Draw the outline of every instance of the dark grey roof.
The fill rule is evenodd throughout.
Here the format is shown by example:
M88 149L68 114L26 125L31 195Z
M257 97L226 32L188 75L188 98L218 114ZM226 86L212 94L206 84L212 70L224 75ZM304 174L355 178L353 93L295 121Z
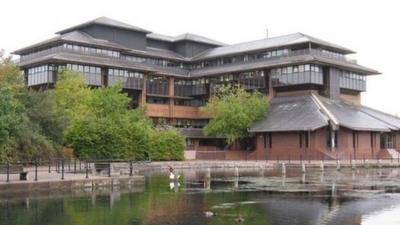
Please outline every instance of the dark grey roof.
M177 53L170 50L154 48L150 47L146 47L146 49L145 50L141 50L131 49L127 51L123 52L123 54L129 55L133 55L138 56L136 55L143 56L147 56L153 58L161 58L170 59L176 61L188 61L188 59L184 57Z
M182 61L188 61L188 59L177 53L173 51L169 50L154 48L148 47L147 46L146 51L150 56L150 54L155 57L159 57L171 59Z
M149 33L151 32L142 28L125 23L106 17L100 17L98 18L81 24L65 29L60 31L55 34L61 34L69 32L73 30L75 30L91 25L96 24L105 26L121 28L127 30L139 31L140 32Z
M381 121L374 118L361 110L360 111L360 106L353 105L337 100L328 99L320 96L314 95L318 99L334 118L330 118L337 121L339 126L345 127L353 130L368 131L390 131L390 129L395 129L395 127L389 125Z
M312 53L311 52L312 57L317 61L324 64L339 66L339 67L350 70L362 73L362 74L371 75L375 75L380 74L380 72L374 69L369 68L347 60L336 60L332 58L326 57L320 54Z
M60 61L74 63L84 63L94 65L105 65L113 67L132 69L143 71L152 71L151 67L141 63L131 62L129 61L117 60L109 58L85 55L72 53L67 53L61 52L52 54L26 61L20 62L19 66L33 65L36 63L41 63L47 61Z
M56 53L35 58L31 60L27 60L19 63L19 66L23 67L29 65L34 65L39 63L48 62L63 62L78 63L82 63L101 66L104 65L124 69L138 70L140 71L151 72L155 74L160 74L169 76L180 77L187 77L188 75L186 70L177 68L171 68L149 64L140 63L122 60L110 58L101 57L70 53L58 52L60 53Z
M203 43L209 44L217 46L222 46L226 45L226 44L209 38L195 34L187 33L183 34L182 34L174 38L175 43L176 42L183 41L191 41Z
M369 107L364 106L360 106L359 109L365 113L391 126L397 128L395 129L400 129L400 118L396 116L380 111L373 109Z
M160 41L173 42L175 39L175 37L161 34L154 33L150 33L145 36L149 39L160 40Z
M323 114L318 106L314 101L311 95L303 95L301 96L285 96L273 98L270 102L268 112L266 119L256 123L250 128L250 132L263 132L286 131L295 131L304 130L302 131L314 130L328 125L328 118Z
M308 95L294 96L286 96L276 97L271 99L267 117L263 120L254 124L249 130L251 132L268 132L291 131L314 130L327 125L332 124L354 130L363 131L387 131L400 129L400 118L360 105L354 105L338 100L334 100L313 94Z
M147 38L152 39L159 40L163 41L170 42L191 41L196 42L208 44L216 46L225 46L226 44L200 35L188 33L182 34L175 37L159 34L153 33L149 33L151 34L147 34Z
M185 137L190 138L223 138L223 136L206 136L201 128L181 128L177 130L180 131Z
M343 53L355 53L351 50L341 46L324 41L301 33L295 33L287 35L274 37L264 39L236 44L224 46L207 50L199 54L192 59L195 60L202 60L207 58L211 58L232 55L266 49L288 46L296 44L306 43L310 42L329 47Z
M51 44L56 44L60 42L71 42L84 44L94 46L100 46L108 48L116 49L121 50L127 50L129 49L121 45L110 41L99 39L94 38L87 34L83 32L77 31L71 31L71 32L63 34L47 40L38 43L21 49L17 50L12 53L17 54L22 54L31 50L35 48L37 48Z
M226 64L218 66L210 67L199 69L194 70L190 72L190 76L194 77L207 76L218 74L236 72L248 70L252 70L259 69L267 67L273 67L285 65L305 63L317 63L324 64L333 65L337 67L349 70L359 72L366 75L379 74L379 71L362 66L348 61L342 60L336 60L332 59L316 54L305 54L303 55L289 56L280 58L272 59L261 59L238 63Z

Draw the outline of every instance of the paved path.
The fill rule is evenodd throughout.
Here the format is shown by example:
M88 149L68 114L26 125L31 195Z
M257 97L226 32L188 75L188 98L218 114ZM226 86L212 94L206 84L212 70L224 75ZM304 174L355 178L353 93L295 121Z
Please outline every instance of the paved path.
M308 161L293 160L267 161L256 160L252 161L242 161L196 160L194 161L183 161L157 162L134 164L133 169L136 173L141 171L152 170L159 170L167 172L170 166L176 169L195 169L218 168L274 168L272 167L281 168L282 162L288 167L301 167L303 163L307 168L321 168L321 164L322 162L325 168L337 168L337 161L333 160L327 161L314 160ZM10 174L10 182L6 182L6 174L0 174L0 184L15 183L40 182L62 181L87 180L84 165L80 169L78 164L75 174L74 171L74 166L65 166L64 179L62 179L62 172L56 172L56 167L52 167L50 174L48 171L48 167L38 167L37 178L38 181L35 181L35 168L33 167L24 168L24 171L28 171L28 181L19 181L19 174ZM397 160L358 160L354 161L346 160L340 160L340 168L347 167L367 168L370 167L400 167L400 162ZM125 175L121 176L112 174L114 178L119 177L128 177L129 169L129 163L115 163L117 168L122 168L121 170ZM91 174L91 168L88 172L89 180L98 179L104 179L108 176L95 176Z

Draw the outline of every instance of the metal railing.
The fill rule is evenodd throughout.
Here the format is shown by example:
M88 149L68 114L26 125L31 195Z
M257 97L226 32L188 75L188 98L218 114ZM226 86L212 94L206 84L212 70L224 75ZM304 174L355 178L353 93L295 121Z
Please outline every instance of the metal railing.
M133 176L133 165L139 165L144 164L151 161L138 161L122 159L90 159L52 158L50 159L45 159L30 161L7 161L0 164L0 182L10 182L11 178L11 175L25 173L29 174L33 174L33 181L39 181L39 174L43 175L46 174L53 174L51 178L43 179L46 180L64 180L66 174L78 174L85 175L84 178L89 180L89 174L92 174L92 170L94 169L96 164L124 163L128 164L129 172L129 176ZM108 176L111 176L111 168L108 171Z

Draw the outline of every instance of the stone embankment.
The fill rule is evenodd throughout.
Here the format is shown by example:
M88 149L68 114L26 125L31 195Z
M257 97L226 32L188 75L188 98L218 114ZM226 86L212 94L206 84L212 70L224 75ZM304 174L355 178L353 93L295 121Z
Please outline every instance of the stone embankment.
M130 187L134 185L144 185L145 177L141 175L145 172L157 171L162 172L168 172L170 167L179 170L184 170L189 169L193 170L212 169L253 169L267 169L286 170L286 168L297 168L303 172L309 169L318 169L322 170L329 169L334 169L338 170L345 169L362 169L392 167L400 167L400 162L397 160L347 160L337 161L333 160L329 161L265 161L216 161L210 160L208 161L180 161L141 163L119 162L114 162L110 164L111 171L103 171L103 173L97 173L94 164L92 164L90 174L86 175L85 171L75 172L77 171L70 171L63 173L52 171L48 172L46 167L39 168L36 176L34 168L25 168L29 175L27 181L20 181L17 174L11 174L8 181L5 174L0 174L0 192L13 192L24 191L47 190L64 190L79 189L94 190L103 187Z
M373 168L396 167L400 167L400 161L396 160L342 160L338 161L334 160L325 161L315 160L308 161L292 160L269 161L265 160L263 161L259 160L249 161L221 161L217 160L201 161L195 160L197 161L184 161L158 162L154 162L143 164L134 164L134 170L139 172L148 170L155 171L159 170L164 171L168 170L170 166L175 169L206 169L208 168L215 169L243 168L256 168L273 169L275 168L280 169L283 163L286 167L293 168L321 168L321 167L329 169L353 168Z

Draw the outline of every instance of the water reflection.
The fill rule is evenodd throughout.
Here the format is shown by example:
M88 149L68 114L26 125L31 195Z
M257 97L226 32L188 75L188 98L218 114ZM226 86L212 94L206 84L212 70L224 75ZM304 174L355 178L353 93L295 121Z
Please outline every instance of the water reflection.
M400 224L398 218L400 211L400 197L399 193L400 176L397 169L343 169L339 171L319 168L314 171L308 167L306 173L300 168L285 168L284 174L280 167L276 170L260 168L256 169L206 170L179 171L182 175L180 182L176 181L170 182L168 173L147 174L145 187L132 187L132 190L101 190L76 192L67 194L59 193L48 193L37 196L30 194L0 197L0 225L44 225L49 224L70 225L74 224L90 225L94 224L115 225L149 224L154 225L172 224L177 225L190 224L229 225L233 224L302 225L345 225Z

